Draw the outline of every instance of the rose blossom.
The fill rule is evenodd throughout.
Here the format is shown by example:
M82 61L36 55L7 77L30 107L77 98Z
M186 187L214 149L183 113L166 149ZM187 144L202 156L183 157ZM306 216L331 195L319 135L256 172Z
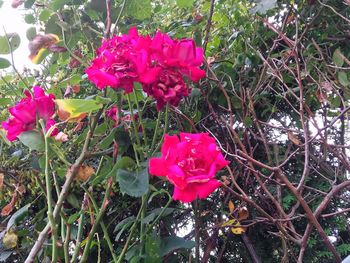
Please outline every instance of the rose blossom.
M88 68L86 70L88 77L99 89L103 89L109 86L113 88L120 88L124 89L126 93L132 92L134 82L149 83L153 82L156 78L160 69L157 67L151 67L151 63L148 48L150 46L151 40L148 36L139 36L136 28L130 28L128 35L116 36L108 40L104 40L101 46L97 51L97 57L92 61L92 65Z
M34 129L36 125L36 119L44 119L46 122L46 129L48 129L55 124L55 120L51 119L55 112L55 101L54 103L55 96L52 94L46 95L43 89L37 86L33 87L33 96L29 91L25 91L24 94L26 97L20 100L16 105L9 108L9 111L12 116L6 121L2 122L2 126L7 132L7 137L10 141L14 141L22 132L29 131ZM55 136L58 132L57 128L52 130L51 136Z
M151 158L149 166L150 168L150 174L157 176L164 176L175 186L173 196L174 200L179 200L183 202L191 202L197 198L204 199L222 184L215 178L215 173L230 163L225 160L215 143L215 139L204 133L191 134L189 133L180 133L180 141L177 135L172 136L166 135L165 136L161 151L162 155L160 158Z

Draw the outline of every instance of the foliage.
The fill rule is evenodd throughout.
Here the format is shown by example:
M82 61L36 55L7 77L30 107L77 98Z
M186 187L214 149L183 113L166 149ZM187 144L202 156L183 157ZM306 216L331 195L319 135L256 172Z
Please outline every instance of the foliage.
M24 132L13 143L6 140L6 130L0 128L0 205L2 209L0 237L0 262L23 262L32 255L39 262L51 261L54 252L60 262L168 262L338 262L350 253L349 211L349 108L350 90L349 1L329 0L271 1L195 0L191 1L91 0L26 0L13 2L12 6L25 9L24 21L31 26L24 37L12 31L0 35L0 69L8 68L0 74L0 122L9 118L8 108L20 100L24 91L38 85L56 96L56 127L65 134L58 138L46 136L38 121L33 130ZM181 101L178 107L167 106L158 112L155 101L144 92L137 82L131 94L109 88L100 91L88 80L85 70L90 65L103 38L118 34L126 34L134 25L142 35L154 35L159 29L173 38L191 38L205 50L203 68L208 76L196 83L186 80L192 93ZM166 181L148 174L150 157L159 157L165 134L176 134L180 132L194 133L205 132L214 138L220 150L230 164L216 175L223 185L208 197L186 204L171 200L173 186ZM41 64L41 70L20 70L11 62L1 56L14 53L25 36L31 41L32 49L27 51ZM114 118L108 115L114 106ZM49 36L45 41L37 35Z

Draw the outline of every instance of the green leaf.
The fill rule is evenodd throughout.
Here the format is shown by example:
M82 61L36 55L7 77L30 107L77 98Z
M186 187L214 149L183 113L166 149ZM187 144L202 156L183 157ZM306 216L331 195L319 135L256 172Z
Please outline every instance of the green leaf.
M149 186L149 177L148 170L147 168L140 171L129 171L122 169L118 169L117 172L117 180L118 180L121 192L133 197L140 197L146 193L147 193Z
M51 13L48 9L44 9L40 14L39 16L39 20L45 22L46 20L47 22L50 17L51 17Z
M339 81L341 85L345 86L349 86L350 84L349 80L346 73L347 72L341 71L339 72L338 72L337 76Z
M31 27L27 29L26 34L27 39L31 41L31 40L35 39L34 38L37 34L36 28L35 27Z
M25 217L28 213L29 208L31 205L32 204L27 204L18 210L12 215L7 224L6 231L8 231L11 227L19 222L25 218Z
M161 240L159 236L154 233L150 234L149 233L146 237L145 247L146 257L144 261L146 263L158 263L162 262L162 258L160 254L160 252Z
M52 0L51 7L54 10L52 11L57 11L59 9L65 5L63 4L67 4L65 3L69 1L66 0L54 0L53 2Z
M151 17L151 13L152 9L151 2L150 0L130 0L126 2L125 11L126 14L134 18L141 20L147 19L147 18Z
M147 224L154 220L161 212L163 209L164 211L161 217L164 217L171 214L175 209L173 208L157 208L153 210L148 214L148 215L141 220L141 221L143 224Z
M58 99L56 100L55 100L60 109L70 113L72 115L69 117L76 117L83 113L90 113L96 111L102 107L102 104L100 104L94 100L74 99Z
M177 3L178 7L183 8L189 8L193 6L194 0L176 0L176 5Z
M73 224L79 217L80 216L80 212L78 212L73 214L68 218L67 223L69 224Z
M11 99L9 98L0 98L0 106L6 106L12 103Z
M122 157L119 161L118 159L117 165L118 170L119 169L130 170L134 169L136 165L135 161L131 158L127 156Z
M334 51L332 59L335 65L339 67L342 67L344 63L344 56L341 52L340 48L339 48Z
M195 246L195 242L190 240L186 240L183 238L176 236L172 236L161 239L161 243L160 252L161 256L164 256L173 251L179 249L191 249Z
M0 69L2 69L7 68L11 66L11 64L8 60L4 58L0 58Z
M20 38L18 34L16 33L8 33L4 36L0 36L0 54L9 54L14 51L19 47L20 43ZM9 45L10 42L10 47Z
M28 15L25 15L24 20L27 24L34 24L36 20L35 19L34 15L30 14L26 14Z
M122 234L126 229L132 225L135 220L135 216L131 216L131 217L126 218L120 222L118 223L113 232L114 233L119 230L120 230L117 234L115 238L115 241L118 241Z
M24 7L28 9L32 7L34 5L35 1L36 0L26 0L24 6Z
M30 148L32 150L43 151L45 147L44 139L43 138L38 131L28 131L22 133L18 136L19 140L26 146Z

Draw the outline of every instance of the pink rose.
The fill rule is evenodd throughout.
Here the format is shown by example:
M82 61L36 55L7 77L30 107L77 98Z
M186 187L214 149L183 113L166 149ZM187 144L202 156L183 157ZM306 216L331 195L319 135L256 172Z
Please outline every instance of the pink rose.
M127 94L133 91L134 82L150 83L157 79L160 69L157 67L153 67L150 58L148 50L151 43L151 40L149 36L139 36L136 28L130 28L128 35L116 36L108 40L104 40L100 48L97 49L97 57L92 62L91 66L86 70L89 80L93 82L99 89L103 89L109 86L113 88L123 88Z
M47 127L51 127L55 122L51 118L55 111L55 101L54 103L55 96L52 94L47 95L41 87L35 86L33 89L33 96L29 91L25 91L24 94L26 97L20 100L16 105L9 108L9 111L12 116L6 121L2 122L2 126L7 132L7 137L10 141L14 141L21 133L25 131L29 131L34 129L36 125L36 118L43 119L47 122ZM53 136L58 133L57 129L54 129L51 135Z
M151 48L153 51L153 59L157 60L159 64L164 67L177 68L180 72L188 77L193 81L197 82L207 74L202 70L198 67L202 64L203 58L203 51L201 47L196 47L195 43L193 39L189 39L173 40L166 34L162 33L158 31L152 40Z
M157 176L164 176L175 186L173 196L174 200L179 200L183 202L191 202L197 198L204 199L222 184L215 178L216 172L226 166L229 162L225 160L218 147L216 146L215 139L204 133L191 134L189 133L180 133L180 141L177 135L172 136L166 135L161 150L162 156L159 158L151 158L149 166L150 168L150 174Z

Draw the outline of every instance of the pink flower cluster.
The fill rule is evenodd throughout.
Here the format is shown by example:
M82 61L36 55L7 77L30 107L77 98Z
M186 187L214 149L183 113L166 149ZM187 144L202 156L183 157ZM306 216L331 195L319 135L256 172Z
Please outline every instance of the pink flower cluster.
M198 198L204 199L222 184L215 178L215 174L229 163L224 158L216 144L214 138L205 133L189 134L191 133L180 133L180 141L177 135L172 136L166 135L161 150L162 156L159 158L151 158L149 166L150 168L150 174L157 176L164 176L175 186L173 196L174 200L179 200L183 202L190 202Z
M97 51L97 57L92 61L92 65L86 70L89 80L93 82L99 89L103 89L109 86L113 88L120 88L124 89L126 93L132 92L134 82L140 82L144 90L147 94L155 98L157 102L157 109L159 110L167 103L177 106L182 98L189 95L190 90L183 77L184 76L193 81L197 82L206 75L204 71L199 68L203 59L203 53L202 48L196 46L192 39L181 39L183 40L172 39L166 34L159 32L152 38L148 35L144 36L138 34L136 28L131 28L128 35L116 36L108 40L104 40L101 47Z
M36 119L44 119L46 122L46 129L48 129L56 123L52 118L55 112L55 101L54 103L55 96L52 94L46 95L44 91L41 87L35 86L33 89L33 95L27 90L24 92L25 98L21 99L16 105L9 108L9 111L12 116L6 121L2 122L2 126L7 132L7 136L8 140L13 141L23 132L33 130L36 126ZM56 128L52 131L51 136L57 135L58 131Z

